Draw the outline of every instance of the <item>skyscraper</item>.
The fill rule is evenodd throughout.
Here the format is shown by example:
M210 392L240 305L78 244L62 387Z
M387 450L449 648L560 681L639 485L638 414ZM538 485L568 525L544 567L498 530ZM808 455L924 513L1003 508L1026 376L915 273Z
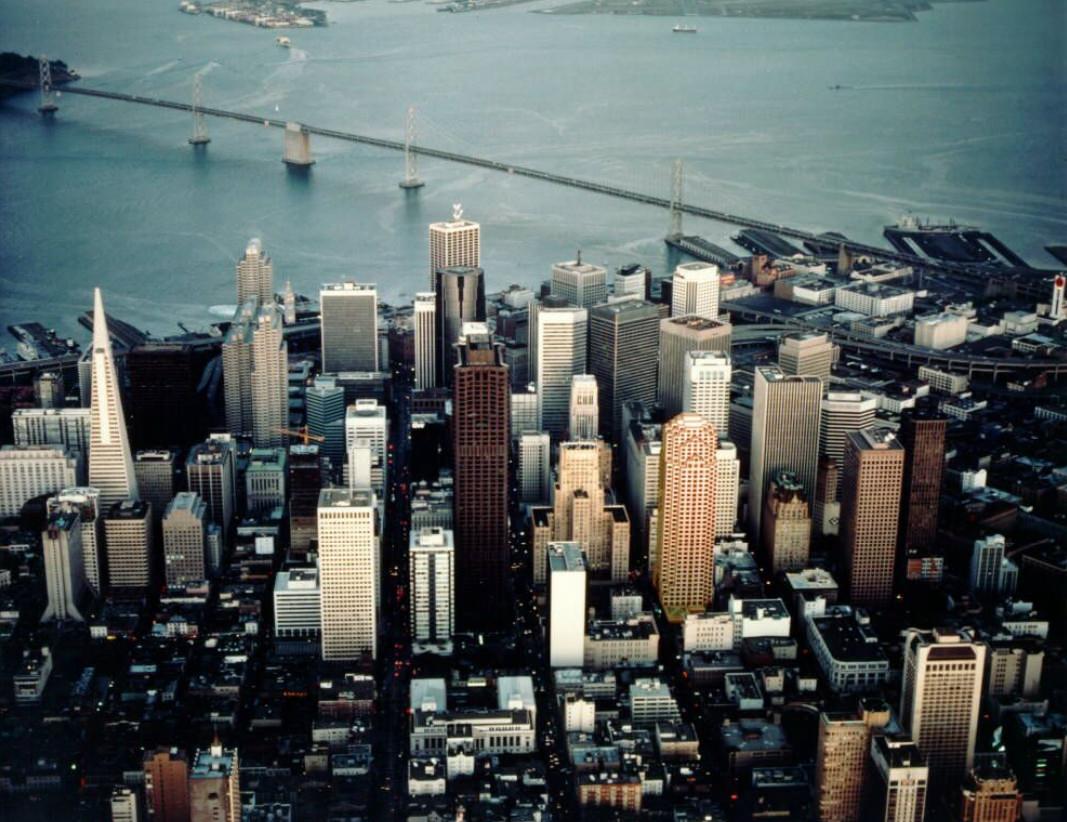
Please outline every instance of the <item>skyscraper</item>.
M274 305L260 310L252 342L252 434L254 446L261 448L280 447L286 443L286 435L280 430L288 427L289 417L288 394L288 349L283 334L282 314Z
M143 762L146 806L149 818L155 822L190 822L189 804L188 761L184 753L175 748L162 747L151 752L145 751Z
M153 524L150 503L134 500L123 500L115 503L108 511L104 519L104 531L107 555L109 586L112 592L124 596L141 596L149 590L153 583Z
M322 371L329 373L352 371L378 371L378 299L375 285L344 281L324 284L320 292Z
M912 629L907 632L904 648L903 679L900 708L901 724L924 754L935 787L946 788L958 785L973 762L982 693L982 685L987 647L984 643L973 641L969 634L947 629L936 629L930 632Z
M478 223L464 219L462 207L454 203L451 221L431 223L429 227L429 287L434 290L436 283L436 272L441 269L457 266L465 266L475 268L480 267L480 227Z
M480 267L453 265L437 270L435 277L436 309L435 319L437 332L436 348L438 365L437 374L437 383L442 386L452 386L454 362L454 347L462 332L463 324L469 322L485 322L486 316L484 273Z
M189 795L190 817L193 822L241 822L240 784L238 754L236 749L224 749L217 737L209 749L196 752L189 775Z
M716 510L715 515L715 532L717 537L728 536L736 531L739 495L740 469L736 446L728 440L719 438L715 461L716 476L715 485Z
M587 344L588 310L581 308L567 307L563 308L542 308L538 314L538 351L537 364L538 412L541 430L548 431L555 440L563 440L567 433L572 376L585 373L587 362Z
M732 370L730 353L720 351L698 351L686 352L684 371L683 411L699 414L714 426L717 436L726 437L728 433L731 380Z
M613 284L613 292L615 296L636 295L643 300L648 300L650 296L650 287L651 273L647 267L636 264L629 264L621 267L615 273Z
M905 451L890 430L872 428L849 434L846 441L842 486L840 541L847 577L847 584L851 603L858 606L872 607L885 606L892 599L896 537Z
M976 754L973 767L969 771L961 788L962 797L961 822L1015 822L1019 817L1023 798L1018 789L1016 779L1003 753Z
M417 292L414 298L414 389L419 390L433 388L437 383L437 338L436 319L437 301L435 292Z
M78 509L74 506L53 507L49 513L42 539L42 546L48 602L40 621L57 620L71 620L83 622L84 617L81 611L85 597L85 584L81 540L81 522Z
M25 446L0 445L0 517L11 517L18 516L23 505L31 499L42 494L49 494L57 492L64 488L76 485L78 474L78 460L61 445Z
M825 381L829 379L832 367L834 346L825 332L799 332L782 337L779 344L778 361L782 372L788 375L807 375L816 376Z
M176 494L176 452L166 449L136 451L134 458L134 469L141 498L152 504L153 510L154 524L157 529L167 506Z
M947 427L947 418L932 409L907 410L902 414L899 432L900 441L905 450L902 503L900 510L898 575L909 581L940 582L943 570L943 552L937 544L938 513L944 464L945 438Z
M663 318L660 323L660 338L657 400L668 417L680 413L683 407L688 352L696 350L730 352L732 326L728 323L695 315Z
M99 596L103 591L104 576L102 567L103 551L102 526L102 515L99 505L99 493L97 489L86 487L69 487L63 489L55 496L48 500L47 509L50 516L54 511L70 508L79 512L80 542L85 581L94 596Z
M453 403L453 451L455 466L454 489L456 623L461 630L498 629L509 613L507 587L510 554L508 518L508 471L510 436L510 387L508 369L504 363L502 346L491 341L488 335L472 335L454 347L457 365L454 370Z
M860 822L864 786L873 778L870 750L872 733L886 726L892 718L889 705L877 699L864 699L856 711L822 712L820 716L815 766L815 782L819 819L829 822Z
M580 253L575 261L557 263L553 265L551 275L551 293L566 300L568 304L581 308L589 308L605 301L607 297L606 268L587 263L582 263Z
M652 579L667 618L674 623L683 622L687 613L704 610L712 596L712 578L715 525L715 460L717 440L713 426L698 414L682 413L663 426L658 527L658 556L652 571Z
M259 308L256 298L250 298L238 306L222 344L224 402L227 431L235 435L249 435L252 430L252 336Z
M372 491L341 488L324 488L320 493L318 513L320 596L322 640L322 659L327 660L354 660L368 654L373 660L377 654L379 547L376 531L376 501Z
M547 504L551 497L550 437L547 433L538 431L525 431L518 437L518 481L520 501L527 503Z
M792 472L780 471L769 485L764 506L762 530L763 548L772 573L803 570L808 565L812 521L806 492Z
M168 505L162 520L162 528L165 582L169 586L177 586L189 582L205 579L205 546L206 506L197 494L190 492L180 492Z
M866 397L855 391L837 391L831 390L823 397L820 427L820 453L841 464L844 456L846 438L849 433L865 429L874 425L878 402L875 396Z
M719 292L719 269L716 265L700 262L678 264L672 278L672 292L671 317L695 315L714 320L718 320Z
M870 752L873 767L863 817L888 822L924 822L926 805L929 791L930 768L920 747L910 740L876 733L872 738Z
M221 527L223 539L228 539L231 523L236 507L236 444L228 434L215 434L204 442L192 448L186 462L186 474L189 491L198 494L207 507L207 520Z
M657 365L659 338L660 307L639 300L629 300L594 306L589 312L589 332L588 371L596 378L599 395L600 431L608 438L618 438L621 433L623 408L627 402L638 401L651 408L655 403L657 387Z
M411 633L413 641L418 644L426 643L438 645L450 644L454 630L454 543L452 530L437 528L423 528L411 531L409 549L410 573Z
M1006 546L1005 536L998 534L991 534L986 537L974 541L970 563L969 586L971 594L979 598L992 598L996 599L1013 594L1018 580L1019 568L1013 561L1005 556Z
M769 482L782 470L792 471L803 489L815 488L819 446L820 410L823 383L816 377L784 375L776 366L759 366L755 370L752 419L749 503L750 524L756 538L760 538L764 495Z
M563 667L580 668L584 663L586 583L586 567L580 544L575 542L551 542L547 548L549 628L548 647L550 668Z
M298 557L305 555L311 550L312 544L317 538L317 509L320 490L323 486L325 472L318 444L305 445L295 444L289 447L289 488L290 552Z
M209 423L203 410L207 405L206 398L200 391L201 379L215 352L195 349L187 344L150 340L129 349L125 358L131 428L130 433L134 448L147 449L174 446L186 447L206 436Z
M588 374L580 374L572 377L570 396L569 424L568 429L570 440L574 441L597 440L599 417L598 394L598 385L594 377Z
M260 239L252 238L247 245L244 255L236 266L236 282L237 304L240 305L250 298L256 298L262 306L273 302L273 266L270 257L263 251Z
M321 377L315 379L315 384L305 389L305 404L306 422L310 433L325 440L319 445L321 455L329 460L331 471L339 475L346 459L345 440L345 426L346 402L344 388L329 379Z
M100 490L100 506L104 511L120 500L138 498L138 490L126 427L120 391L100 289L96 288L94 292L92 359L92 386L89 467L88 471L89 485Z
M44 445L61 445L78 458L82 472L87 468L90 439L90 410L86 408L18 408L13 411L11 417L15 445L23 446Z
M347 408L345 420L345 437L350 487L354 487L353 460L359 458L354 455L354 451L360 447L369 448L370 454L370 487L380 499L384 496L387 483L387 456L389 423L385 407L370 399L362 399Z

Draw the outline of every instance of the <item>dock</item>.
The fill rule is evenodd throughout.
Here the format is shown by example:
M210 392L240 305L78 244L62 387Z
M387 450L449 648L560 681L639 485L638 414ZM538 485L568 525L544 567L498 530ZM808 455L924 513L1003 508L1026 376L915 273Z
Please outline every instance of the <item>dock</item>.
M739 256L697 235L684 235L672 234L665 237L665 244L701 261L715 264L723 268L731 268L740 260Z

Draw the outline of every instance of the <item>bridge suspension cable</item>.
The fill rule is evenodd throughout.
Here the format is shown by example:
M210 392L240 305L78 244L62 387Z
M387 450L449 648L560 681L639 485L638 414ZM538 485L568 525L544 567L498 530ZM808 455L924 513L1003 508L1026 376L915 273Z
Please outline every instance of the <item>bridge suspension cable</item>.
M46 55L42 55L39 59L39 75L40 103L37 110L44 115L53 114L58 108L56 101L56 94L52 83L51 70L51 64Z
M203 99L202 78L201 73L194 74L192 106L193 130L188 142L195 147L203 146L210 142L203 113Z
M409 106L407 110L404 151L405 171L404 179L399 184L401 188L406 190L417 189L423 186L424 182L418 177L418 163L417 154L412 150L416 143L416 110L414 106Z

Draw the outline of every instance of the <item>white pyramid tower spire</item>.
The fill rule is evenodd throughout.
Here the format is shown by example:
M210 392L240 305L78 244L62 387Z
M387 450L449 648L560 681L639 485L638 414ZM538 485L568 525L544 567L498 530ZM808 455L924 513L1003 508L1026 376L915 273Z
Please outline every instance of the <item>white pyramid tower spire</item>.
M140 499L126 427L119 387L100 289L96 287L94 294L91 402L91 431L89 455L89 484L100 491L100 510L106 513L115 502L126 499Z

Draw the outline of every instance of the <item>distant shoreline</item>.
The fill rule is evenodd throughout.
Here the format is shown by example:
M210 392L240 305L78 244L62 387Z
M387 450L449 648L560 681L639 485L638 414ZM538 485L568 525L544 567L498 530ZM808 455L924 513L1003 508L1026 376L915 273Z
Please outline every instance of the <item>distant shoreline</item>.
M985 0L700 0L696 3L679 0L577 0L546 9L537 9L531 13L580 15L585 14L600 14L677 17L713 17L747 19L819 20L849 22L915 22L919 19L917 12L930 11L935 3L981 2Z

